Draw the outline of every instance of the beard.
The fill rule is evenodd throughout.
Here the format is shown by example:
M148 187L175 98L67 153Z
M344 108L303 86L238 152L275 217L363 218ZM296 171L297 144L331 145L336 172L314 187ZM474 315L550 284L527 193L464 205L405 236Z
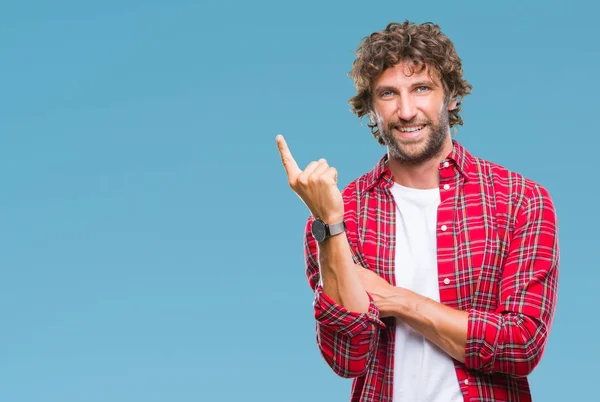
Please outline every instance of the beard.
M392 130L399 125L400 119L392 120L386 125L379 116L377 119L377 126L381 137L388 149L390 156L404 163L416 165L432 159L440 154L444 146L444 142L448 134L449 120L449 112L445 104L438 115L437 124L432 121L403 121L403 124L421 124L426 126L422 130L430 129L430 133L425 139L418 142L425 142L421 144L409 140L404 144L394 136Z

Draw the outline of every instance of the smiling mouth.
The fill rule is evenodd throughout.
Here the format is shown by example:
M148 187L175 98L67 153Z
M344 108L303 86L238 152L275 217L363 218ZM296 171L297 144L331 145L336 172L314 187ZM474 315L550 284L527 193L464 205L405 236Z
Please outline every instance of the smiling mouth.
M424 127L425 129L425 125L420 125L422 126L406 127L396 127L398 130L404 133L413 133L421 131Z

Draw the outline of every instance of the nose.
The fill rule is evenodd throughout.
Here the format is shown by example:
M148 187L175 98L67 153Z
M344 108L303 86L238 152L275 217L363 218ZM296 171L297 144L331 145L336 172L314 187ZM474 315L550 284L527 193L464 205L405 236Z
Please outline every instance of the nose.
M414 98L408 94L403 94L399 99L397 105L397 115L401 120L410 121L416 116L417 112L416 104Z

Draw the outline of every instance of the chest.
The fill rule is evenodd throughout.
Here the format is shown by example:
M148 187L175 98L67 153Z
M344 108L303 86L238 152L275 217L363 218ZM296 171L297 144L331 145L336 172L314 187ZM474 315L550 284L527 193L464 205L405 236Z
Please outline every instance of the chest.
M423 259L431 258L437 265L437 277L440 301L449 306L462 309L474 308L491 309L497 305L499 283L510 240L512 208L509 198L498 194L490 187L473 188L473 185L461 185L457 183L441 193L441 200L435 211L423 223L430 236L429 246L419 243L419 236L413 242L398 238L398 233L402 234L404 230L399 230L398 225L404 223L399 219L412 212L402 203L397 203L389 189L381 188L366 194L357 205L357 250L362 263L393 284L401 284L401 265L403 258L412 258L415 254L428 253ZM410 224L415 225L414 218Z

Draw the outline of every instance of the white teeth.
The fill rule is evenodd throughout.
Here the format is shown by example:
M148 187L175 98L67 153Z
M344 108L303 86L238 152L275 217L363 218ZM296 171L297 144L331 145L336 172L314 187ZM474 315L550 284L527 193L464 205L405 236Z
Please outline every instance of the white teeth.
M400 128L400 131L403 132L415 132L420 130L425 126L419 126L421 127L416 127Z

